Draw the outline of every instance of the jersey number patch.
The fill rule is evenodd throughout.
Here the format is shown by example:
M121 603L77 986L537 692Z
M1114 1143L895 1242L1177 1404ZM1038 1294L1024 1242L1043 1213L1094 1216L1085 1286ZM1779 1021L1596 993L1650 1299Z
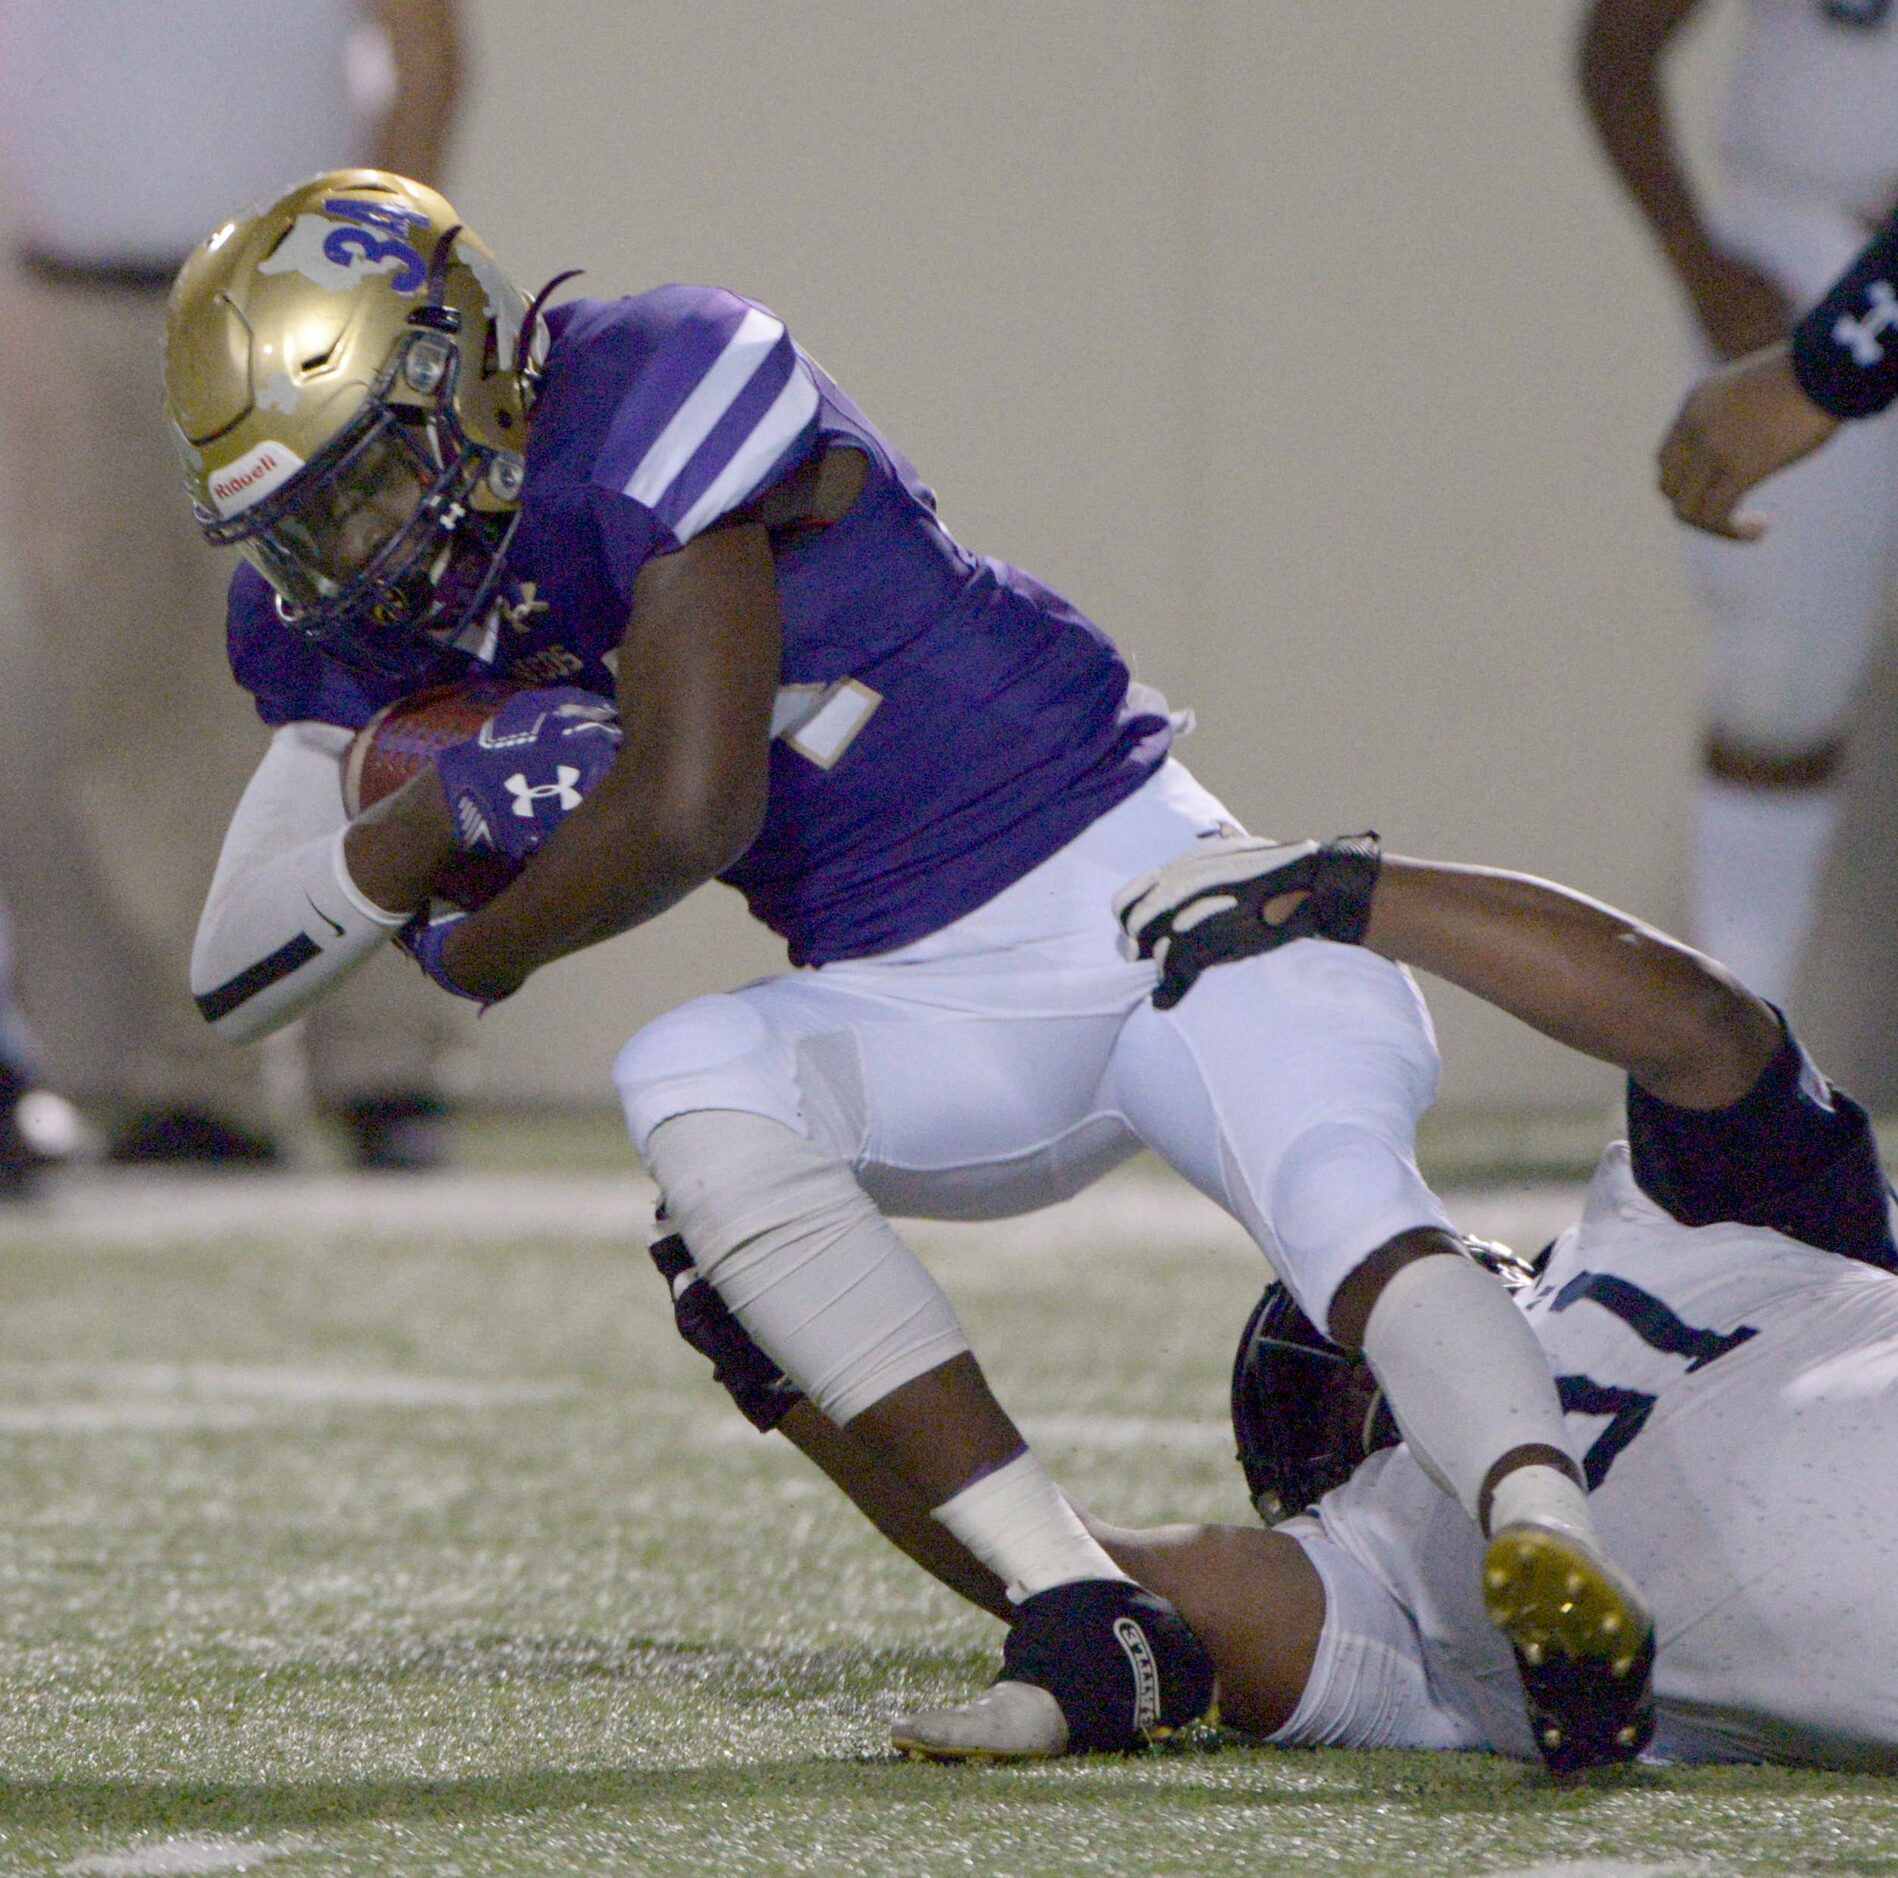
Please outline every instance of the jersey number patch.
M1582 1301L1594 1302L1621 1320L1645 1343L1662 1354L1684 1358L1688 1374L1700 1370L1757 1335L1757 1327L1743 1325L1726 1334L1688 1324L1656 1296L1617 1276L1582 1272L1564 1285L1549 1306L1557 1314ZM1555 1378L1562 1411L1611 1418L1582 1458L1587 1487L1592 1492L1600 1488L1614 1462L1644 1428L1658 1398L1649 1392L1600 1383L1588 1375L1568 1374Z

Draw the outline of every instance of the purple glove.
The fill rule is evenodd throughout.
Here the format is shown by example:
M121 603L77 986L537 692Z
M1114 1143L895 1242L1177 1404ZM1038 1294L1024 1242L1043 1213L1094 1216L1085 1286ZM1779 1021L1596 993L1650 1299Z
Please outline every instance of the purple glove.
M455 827L455 845L461 853L526 860L612 767L622 740L613 708L604 698L570 685L526 690L508 699L474 736L443 751L433 759Z
M465 990L447 975L443 960L446 941L454 929L467 915L462 911L448 910L431 916L427 911L418 912L396 935L396 943L412 957L427 977L451 994L477 1003L483 1011L500 1000Z

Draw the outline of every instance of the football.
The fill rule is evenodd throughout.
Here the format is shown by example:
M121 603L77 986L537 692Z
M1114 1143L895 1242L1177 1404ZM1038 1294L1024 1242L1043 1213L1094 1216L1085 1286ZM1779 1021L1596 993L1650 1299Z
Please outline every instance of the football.
M527 687L507 680L482 677L432 687L388 704L355 734L346 754L343 773L345 811L353 818L404 784L444 749L473 737L508 697ZM462 855L452 861L437 884L437 898L470 912L493 898L518 874L521 863L507 857Z

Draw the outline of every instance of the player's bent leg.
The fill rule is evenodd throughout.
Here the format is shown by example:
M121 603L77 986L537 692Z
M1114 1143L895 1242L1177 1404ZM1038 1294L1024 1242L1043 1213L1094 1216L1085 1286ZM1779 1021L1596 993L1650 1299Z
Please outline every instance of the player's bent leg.
M1501 1285L1457 1253L1448 1216L1417 1172L1412 1147L1416 1119L1435 1093L1435 1045L1414 988L1402 973L1353 949L1304 942L1204 977L1175 1009L1130 1018L1116 1063L1117 1088L1148 1142L1246 1224L1312 1320L1349 1347L1362 1343L1397 1418L1434 1475L1492 1534L1511 1524L1559 1525L1592 1546L1592 1526L1554 1386L1538 1343Z
M1332 1317L1333 1338L1349 1342L1361 1323L1363 1350L1417 1462L1470 1512L1489 1539L1483 1563L1485 1610L1514 1648L1538 1745L1551 1771L1562 1773L1633 1758L1652 1736L1652 1619L1637 1589L1603 1554L1545 1357L1526 1320L1494 1276L1449 1248L1433 1249L1429 1235L1412 1235L1409 1247L1383 1249L1343 1287ZM1364 1292L1375 1289L1360 1319Z
M1021 1606L1002 1682L1029 1684L1055 1701L1007 1694L906 1724L901 1743L915 1751L953 1757L1026 1758L1130 1744L1128 1719L1115 1710L1124 1662L1143 1664L1133 1717L1144 1738L1197 1699L1205 1657L1175 1614L1157 1602L1102 1617L1100 1584L1121 1602L1138 1593L1084 1528L991 1394L941 1291L840 1163L778 1120L741 1111L707 1110L672 1116L651 1129L644 1150L670 1212L702 1271L748 1334L826 1416L877 1453L970 1553L1003 1580Z

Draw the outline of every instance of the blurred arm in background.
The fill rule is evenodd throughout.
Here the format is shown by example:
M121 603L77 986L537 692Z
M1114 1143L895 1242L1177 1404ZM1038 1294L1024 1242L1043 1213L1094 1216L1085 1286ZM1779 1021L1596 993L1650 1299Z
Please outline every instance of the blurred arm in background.
M463 54L457 0L378 0L375 9L386 34L394 71L395 95L376 140L374 165L441 188L448 146L461 93Z
M1609 161L1645 219L1712 350L1723 359L1736 358L1785 336L1793 311L1779 284L1749 261L1723 251L1714 238L1682 163L1660 71L1670 43L1701 0L1593 0L1585 16L1579 44L1578 75L1582 99Z
M1876 416L1898 399L1898 217L1893 217L1787 339L1710 373L1689 392L1659 449L1660 486L1681 521L1738 540L1755 540L1766 530L1763 517L1736 510L1739 502L1756 484L1821 447L1844 422Z

